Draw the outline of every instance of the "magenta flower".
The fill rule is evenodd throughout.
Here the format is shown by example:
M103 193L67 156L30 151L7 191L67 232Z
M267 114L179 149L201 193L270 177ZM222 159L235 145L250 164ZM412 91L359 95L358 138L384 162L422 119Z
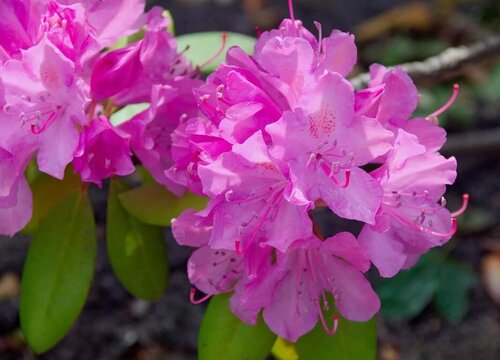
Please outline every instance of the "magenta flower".
M208 164L215 160L221 154L231 150L231 144L222 138L221 133L210 121L203 117L198 117L181 122L172 134L172 157L175 164L170 169L166 170L165 175L174 182L185 187L190 191L203 196L203 191L201 181L198 174L198 166Z
M158 183L165 185L172 192L179 195L183 193L184 187L174 182L166 175L166 171L175 165L171 152L172 146L171 134L177 127L182 119L193 118L199 114L192 92L194 87L200 84L199 80L181 76L169 85L156 85L152 88L150 107L119 127L131 136L130 146L135 155L140 159L142 163L151 173Z
M182 54L178 53L175 38L167 30L169 23L168 19L162 17L162 8L154 7L147 15L145 28L144 39L119 49L104 54L96 63L93 68L91 78L91 94L93 99L98 102L111 97L113 102L119 105L124 105L132 103L150 102L152 87L158 84L166 85L181 77L191 75L193 70L190 64Z
M129 148L129 144L130 136L122 131L113 127L105 117L99 117L91 122L88 126L85 126L80 134L79 144L74 156L73 163L73 168L75 172L80 174L83 181L88 182L93 182L100 186L103 179L116 175L124 176L132 173L135 169L131 159L132 154Z
M277 253L277 263L268 276L279 278L271 295L272 299L270 305L264 308L263 314L264 320L273 332L282 337L291 341L295 341L301 336L313 329L319 318L327 333L335 334L337 326L337 318L333 322L333 329L329 328L323 314L323 310L329 310L329 301L328 294L332 294L335 307L343 317L355 321L368 321L380 309L380 301L363 274L370 267L370 263L363 250L358 244L355 238L349 233L340 233L335 236L322 241L313 236L298 242L285 254Z
M371 174L382 185L384 192L381 208L377 216L375 226L365 225L359 236L359 241L367 250L371 260L378 269L381 275L385 277L392 277L409 261L433 247L440 246L450 239L456 230L456 221L445 207L445 201L441 198L445 191L445 186L454 182L456 175L456 162L454 158L447 159L435 152L427 152L425 146L418 143L417 137L402 130L399 130L394 149L389 156L386 163Z
M286 112L279 121L266 127L271 136L273 144L271 152L273 156L286 162L290 167L293 181L295 198L309 201L324 200L335 213L344 218L358 220L373 224L375 215L380 205L382 191L378 183L359 167L387 152L391 146L392 134L376 122L368 118L354 115L354 95L351 85L338 74L327 72L306 88L297 103L297 108L292 112ZM289 139L296 139L292 143Z
M64 176L64 169L71 160L78 145L78 127L84 124L86 120L84 113L85 96L83 92L82 83L74 75L74 64L70 61L50 42L43 39L40 43L24 52L21 60L10 60L5 63L0 74L0 80L3 84L5 103L3 110L8 117L8 121L14 121L27 132L31 132L31 136L36 138L38 151L37 158L40 170L60 179Z
M234 145L232 151L223 153L214 161L209 164L198 167L204 193L212 198L213 232L209 244L212 248L221 249L235 250L239 253L245 252L249 246L258 243L262 246L271 246L281 251L286 251L292 242L311 234L312 225L308 213L309 205L294 204L287 200L289 182L282 172L278 163L274 162L270 156L262 134L258 132L241 144Z

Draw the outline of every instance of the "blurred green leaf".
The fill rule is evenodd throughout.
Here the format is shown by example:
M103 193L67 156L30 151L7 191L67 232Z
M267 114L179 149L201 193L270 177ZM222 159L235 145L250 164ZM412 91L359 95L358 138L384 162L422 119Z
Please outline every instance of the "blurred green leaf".
M454 261L443 257L438 250L433 250L422 257L416 265L409 270L403 271L393 278L381 280L376 288L382 303L382 309L384 316L397 320L408 320L420 314L426 306L433 302L439 312L450 322L457 322L461 320L469 308L468 293L476 282L475 275L465 267Z
M234 315L230 309L230 294L223 294L212 297L202 322L199 335L198 346L198 358L201 360L234 360L238 359L253 360L264 360L270 352L277 337L269 330L260 317L257 324L253 326L245 324Z
M206 205L207 201L205 198L189 193L180 198L175 196L159 184L155 183L153 184L147 184L119 194L119 199L122 205L127 211L138 219L147 224L161 226L170 226L171 219L178 217L183 210L190 208L197 210L202 210Z
M500 85L500 62L499 60L493 68L490 75L485 83L478 86L476 90L478 95L483 99L489 101L498 101Z
M434 304L440 313L451 323L456 323L463 319L469 307L469 300L468 296L469 290L477 283L475 275L470 269L450 260L446 260L442 265L440 271L440 285L438 289L434 300Z
M72 192L80 188L82 185L79 175L73 173L69 166L62 181L42 173L38 174L30 185L33 195L33 210L32 217L30 221L23 231L27 233L33 233L38 228L40 224L53 208L57 205Z
M136 115L142 112L150 107L150 103L140 103L138 104L134 104L128 105L113 113L110 117L110 121L113 126L118 126L132 119Z
M187 47L189 47L185 54L186 57L192 62L194 66L200 66L204 64L214 56L221 47L223 42L222 40L223 32L200 32L177 36L177 42L178 50L181 51ZM223 52L208 64L203 67L203 72L208 73L213 71L224 61L226 52L231 46L239 46L246 52L253 55L253 47L256 41L256 39L252 37L238 33L226 32L227 36L226 45Z
M422 257L418 263L411 269L400 273L392 279L385 279L381 280L376 289L381 300L383 313L386 317L397 320L407 320L419 314L431 301L440 284L438 275L440 263L438 255L433 252L430 252Z
M462 216L461 221L459 229L462 234L467 234L476 233L488 230L496 225L496 219L494 214L490 211L484 208L478 207L469 207L466 212Z
M388 39L385 43L376 42L369 46L367 46L365 50L366 56L371 62L376 62L384 64L386 66L392 66L406 62L422 60L428 57L436 55L445 50L447 46L444 42L434 39L411 39L413 38L398 35Z
M42 353L50 349L63 338L77 318L84 305L90 286L94 270L96 255L96 230L91 205L86 194L81 192L74 192L52 210L48 216L44 219L34 237L29 249L23 272L20 306L20 318L22 331L29 346L37 353Z
M161 228L145 224L130 215L123 209L118 197L119 193L128 190L119 180L112 180L109 194L107 216L107 243L109 259L116 275L127 290L137 297L149 300L157 300L164 294L167 283L168 268L165 239Z
M377 350L377 339L376 318L364 323L348 321L340 316L337 334L330 336L324 331L320 321L314 330L303 336L297 341L296 345L299 355L299 359L312 360L323 360L327 359L336 360L370 360L376 358Z

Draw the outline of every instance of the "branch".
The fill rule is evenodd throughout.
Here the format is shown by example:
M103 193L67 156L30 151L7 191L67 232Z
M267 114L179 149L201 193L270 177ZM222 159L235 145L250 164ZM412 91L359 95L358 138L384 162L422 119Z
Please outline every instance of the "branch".
M466 65L500 55L500 34L470 45L450 48L438 55L429 58L421 62L412 62L399 65L415 82L427 80L433 80L445 78L459 71ZM350 79L356 89L360 89L368 84L370 77L369 73L363 73L351 79Z

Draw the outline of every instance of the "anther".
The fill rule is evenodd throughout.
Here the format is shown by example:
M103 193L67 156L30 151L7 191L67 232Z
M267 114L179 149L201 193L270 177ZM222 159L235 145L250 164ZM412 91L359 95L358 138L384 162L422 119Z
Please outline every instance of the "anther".
M458 216L463 214L466 210L468 206L469 198L470 197L469 194L463 194L462 199L463 200L462 203L461 207L456 211L451 213L451 216L454 218Z
M440 108L425 118L428 120L431 120L435 118L443 113L453 104L457 97L459 92L459 85L454 83L453 87L453 91L451 96L449 100Z
M204 302L210 298L213 295L209 294L197 300L195 298L196 290L194 287L190 289L190 302L195 305L200 304Z
M241 241L242 240L238 239L236 240L235 241L235 251L236 255L241 256L247 251L250 246L252 242L249 242L245 247L241 248Z
M309 158L306 164L306 167L308 167L316 160L317 156L315 153L312 153Z
M339 187L343 188L347 188L349 186L350 180L351 171L349 169L345 171L345 180L344 184Z

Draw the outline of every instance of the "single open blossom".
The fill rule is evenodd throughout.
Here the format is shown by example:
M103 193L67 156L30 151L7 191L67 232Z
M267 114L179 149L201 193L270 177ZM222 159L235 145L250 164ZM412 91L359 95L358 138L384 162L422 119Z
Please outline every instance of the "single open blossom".
M314 237L307 238L296 243L293 248L284 254L277 253L277 263L268 276L275 276L279 278L271 295L272 299L270 305L264 308L263 314L264 320L273 332L291 341L295 341L301 336L313 329L319 319L327 332L331 334L335 333L338 319L333 320L333 329L329 329L322 310L328 310L330 305L328 295L332 295L335 308L344 318L354 321L368 321L380 309L380 301L363 274L370 267L370 262L352 234L348 233L340 233L335 236L322 241Z
M323 199L334 212L341 217L373 223L375 214L380 205L382 190L377 182L359 167L387 152L391 147L392 134L372 119L354 114L354 95L351 85L337 73L326 72L315 80L318 81L305 88L293 111L285 112L280 120L266 127L271 136L273 145L271 152L273 156L288 163L293 177L295 197L310 201ZM296 139L292 143L288 139Z
M400 68L390 69L374 63L370 68L371 79L368 88L358 91L355 97L355 113L376 119L387 129L397 135L398 130L402 129L409 133L416 135L420 143L426 146L429 151L438 151L443 145L446 140L446 131L438 123L436 116L442 113L453 101L456 97L458 92L458 85L455 85L453 97L445 107L425 118L410 119L417 106L418 100L417 90L411 78Z
M78 127L84 124L86 120L84 112L85 98L82 88L82 84L74 74L74 64L69 60L48 40L44 40L24 52L21 60L11 59L3 65L0 75L0 80L3 84L5 104L3 110L5 117L0 126L10 126L7 122L16 122L19 127L36 139L37 145L37 160L40 170L60 179L64 176L64 169L71 161L78 144Z
M399 130L394 149L389 156L386 163L371 174L379 182L384 190L382 204L374 226L366 225L359 236L359 241L367 250L371 260L378 269L381 275L385 277L392 277L409 261L433 247L440 246L450 239L456 230L456 221L445 207L446 203L442 197L445 191L445 186L453 183L456 176L456 162L454 158L447 159L437 153L427 151L425 147L419 143L417 137L402 130Z
M273 161L269 154L267 146L261 133L257 132L249 138L242 144L235 144L231 151L223 153L215 160L209 164L199 166L198 170L205 194L212 198L213 230L209 245L216 249L228 249L243 252L251 245L258 243L262 246L271 246L281 251L285 251L292 242L311 233L311 221L308 215L309 205L294 204L287 200L289 188L289 182L277 163Z
M123 176L131 174L135 168L132 163L129 145L130 136L122 131L113 127L105 117L99 117L83 128L81 133L78 147L73 160L73 168L75 172L80 173L82 180L88 182L94 182L100 186L103 179L111 177L113 175L119 175Z

